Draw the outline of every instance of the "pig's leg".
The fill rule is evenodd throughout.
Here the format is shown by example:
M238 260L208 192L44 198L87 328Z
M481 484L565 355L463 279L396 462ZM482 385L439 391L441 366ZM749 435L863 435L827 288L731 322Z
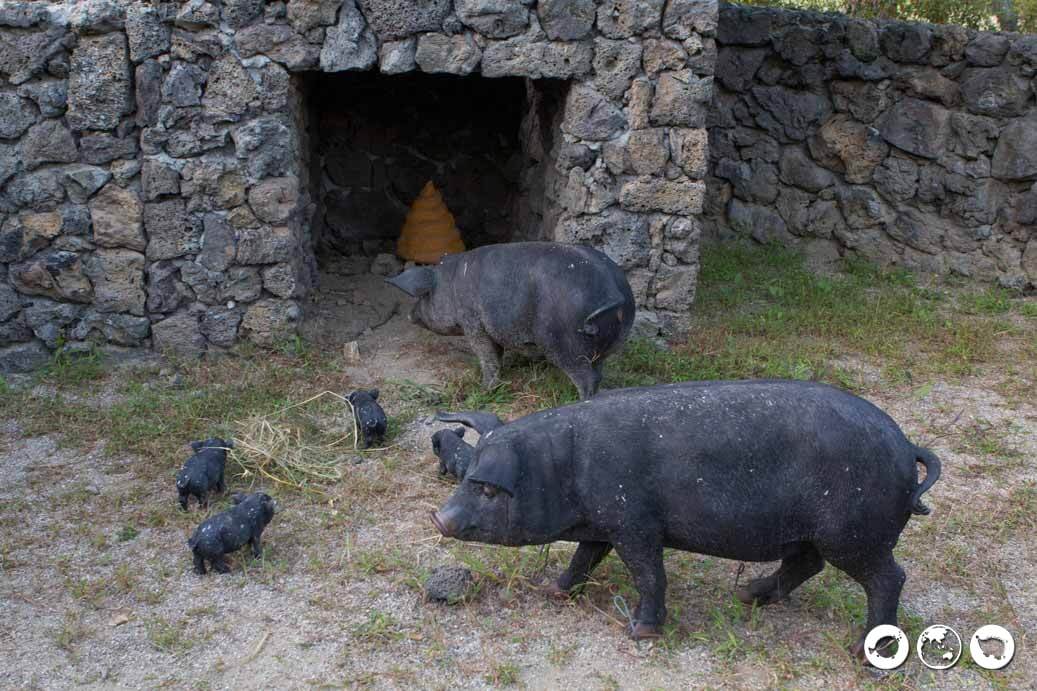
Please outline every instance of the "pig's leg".
M751 581L748 585L738 589L735 595L745 604L765 605L779 601L804 582L821 571L824 566L824 560L814 546L808 544L803 550L783 559L780 568L769 576Z
M482 374L482 388L491 389L498 385L500 380L499 376L501 364L501 348L480 328L465 329L466 338L474 353L479 361Z
M205 575L206 571L205 562L203 557L197 553L194 553L193 557L194 565L194 570L197 574L201 575Z
M229 573L230 569L225 560L222 555L215 557L211 560L211 565L214 571L222 574Z
M848 562L844 562L830 558L831 562L861 584L867 596L868 614L865 630L851 651L860 658L863 658L864 639L868 631L881 624L897 625L897 613L901 591L906 578L904 571L895 560L891 552L887 552L881 556L868 560L855 559Z
M254 559L259 559L262 555L261 536L260 534L256 534L249 540L252 550Z
M665 596L667 583L663 562L663 548L660 540L650 541L644 534L640 534L629 542L615 541L616 551L632 575L641 599L634 613L632 637L636 640L661 637L661 628L666 618Z
M594 568L605 558L612 549L612 545L607 542L593 542L585 541L579 543L578 547L572 558L568 567L559 577L553 588L549 588L552 594L565 595L581 587L585 584Z

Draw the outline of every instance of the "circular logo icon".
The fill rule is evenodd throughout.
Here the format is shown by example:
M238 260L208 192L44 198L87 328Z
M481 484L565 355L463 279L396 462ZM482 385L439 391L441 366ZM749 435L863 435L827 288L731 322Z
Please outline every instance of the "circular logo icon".
M977 665L988 670L997 670L1006 666L1013 659L1015 646L1013 637L1006 629L998 625L985 625L978 629L974 634L970 642L970 654Z
M910 645L906 634L898 627L894 625L883 624L875 627L867 634L864 644L864 653L868 662L876 668L884 670L892 670L903 664L910 652ZM887 655L893 648L895 644L896 650L891 655Z
M962 651L963 645L960 637L954 629L943 625L933 625L928 627L919 635L916 645L916 651L919 659L926 666L935 670L944 670L953 667L959 659Z

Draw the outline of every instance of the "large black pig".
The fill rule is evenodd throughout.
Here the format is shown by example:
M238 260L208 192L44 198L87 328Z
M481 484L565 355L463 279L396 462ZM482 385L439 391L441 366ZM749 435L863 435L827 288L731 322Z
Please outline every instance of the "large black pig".
M657 636L666 617L663 548L674 548L743 561L782 561L775 573L752 581L737 594L745 602L767 604L779 600L831 562L863 586L868 598L867 631L879 624L896 624L899 596L906 576L891 553L911 514L928 514L920 496L939 479L940 462L932 453L911 443L891 418L869 402L826 385L792 381L732 381L687 383L609 391L587 401L537 413L491 429L485 418L471 420L483 433L463 483L432 519L441 534L463 540L518 546L566 540L580 543L567 570L557 579L556 590L567 593L583 585L594 567L614 548L632 574L641 598L631 634L636 638ZM926 466L925 480L919 484L917 462Z
M445 256L436 267L414 267L387 281L419 300L410 314L413 321L441 335L464 335L480 363L483 387L491 388L499 382L501 349L539 352L568 375L584 399L595 394L601 379L604 359L626 339L634 320L635 306L632 291L621 269L604 254L592 248L548 242L520 242L485 246L463 253Z

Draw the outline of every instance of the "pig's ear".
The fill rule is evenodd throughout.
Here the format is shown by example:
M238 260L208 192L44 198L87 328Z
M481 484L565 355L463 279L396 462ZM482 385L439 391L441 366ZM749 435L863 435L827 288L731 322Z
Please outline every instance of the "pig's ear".
M203 448L205 443L204 441L193 441L189 443L193 450L197 452Z
M371 397L372 399L377 400L379 395L379 390L377 389L373 389L368 391L368 393Z
M499 444L486 447L478 456L474 468L469 469L466 475L465 480L492 485L515 497L518 486L519 476L519 459L510 446Z
M241 503L246 499L246 495L241 493L234 493L231 497L232 502L236 505Z
M463 439L466 432L466 428L464 427L458 427L453 430L454 434Z
M392 278L387 278L386 281L413 297L421 297L432 291L436 284L436 275L433 269L426 267L413 267Z
M438 411L435 416L436 420L444 422L458 422L474 429L481 434L485 434L505 424L501 421L499 417L491 413L478 411L448 412Z

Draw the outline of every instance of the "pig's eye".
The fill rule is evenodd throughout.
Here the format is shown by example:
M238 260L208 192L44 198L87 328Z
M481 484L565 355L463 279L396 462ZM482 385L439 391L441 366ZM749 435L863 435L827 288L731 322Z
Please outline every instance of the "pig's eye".
M483 484L482 488L482 492L485 497L491 498L496 496L498 491L496 487L488 484Z

